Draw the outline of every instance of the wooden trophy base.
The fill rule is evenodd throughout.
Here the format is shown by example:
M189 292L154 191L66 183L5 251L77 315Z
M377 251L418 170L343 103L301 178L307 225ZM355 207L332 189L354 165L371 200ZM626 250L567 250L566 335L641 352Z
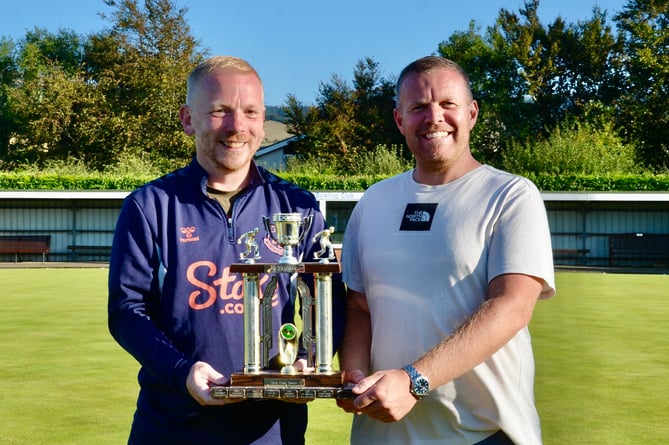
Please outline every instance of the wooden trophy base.
M213 398L226 398L237 399L241 398L258 399L304 399L327 398L345 398L353 396L349 389L342 389L342 377L339 371L325 374L309 373L282 374L278 371L264 371L258 374L237 372L231 375L229 386L215 386L211 388L211 394Z

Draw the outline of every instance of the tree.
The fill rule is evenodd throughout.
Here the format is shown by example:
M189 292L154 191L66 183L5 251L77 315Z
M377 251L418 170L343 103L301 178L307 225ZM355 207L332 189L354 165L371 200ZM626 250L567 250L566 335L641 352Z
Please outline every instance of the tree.
M596 7L590 20L567 25L560 16L545 28L540 22L537 13L539 0L530 0L519 10L523 20L515 14L503 9L500 13L494 34L498 34L508 45L507 53L515 60L524 84L524 99L533 105L528 107L529 115L523 116L533 124L532 133L540 134L555 126L567 116L582 116L586 105L592 102L610 102L616 93L611 77L615 72L616 53L619 48L610 28L606 23L606 14Z
M355 104L355 117L359 125L355 144L364 151L371 150L379 145L404 146L404 138L398 130L393 117L393 110L395 106L395 80L382 77L379 69L379 65L372 57L367 57L357 62L353 75L353 100ZM407 148L404 154L410 156Z
M368 57L355 64L353 86L334 73L328 83L321 83L315 107L305 108L293 95L289 95L284 109L288 131L300 138L294 143L296 154L305 159L322 163L324 169L330 169L342 173L356 173L361 154L375 150L381 145L394 146L401 145L402 141L392 118L392 111L394 107L394 82L381 77L378 65L372 58Z
M190 28L185 20L186 8L178 9L171 0L146 0L142 9L136 0L104 0L109 5L117 8L109 18L112 22L111 29L92 36L89 41L86 60L90 76L103 92L106 104L113 112L102 129L104 133L101 139L110 142L115 151L110 159L104 159L105 164L126 156L145 157L166 164L165 169L183 163L192 157L194 148L193 142L183 134L178 117L178 109L185 99L185 79L195 64L202 60L204 54L197 51L198 43L190 34ZM119 137L113 137L120 124L123 129Z
M36 29L26 34L26 38L9 50L4 60L10 74L3 79L4 121L8 127L2 158L5 168L30 163L43 164L46 160L61 159L77 155L77 129L80 118L77 110L89 99L88 88L81 75L82 44L79 37L71 31L63 30L53 34L41 29ZM16 54L13 61L11 51Z
M111 28L84 38L64 29L55 35L39 29L29 32L17 46L5 39L0 46L0 63L3 69L0 103L3 127L10 129L0 133L3 150L0 154L4 169L31 163L41 166L48 161L75 158L91 168L103 169L135 158L161 165L165 170L186 162L193 156L194 144L182 131L178 116L179 107L185 99L187 74L203 58L185 20L186 9L178 9L171 0L145 0L140 8L138 0L106 1L106 5L116 8L108 19L112 22Z
M467 32L454 32L448 40L439 44L438 53L442 56L455 61L468 73L473 94L479 105L481 111L471 137L472 150L480 161L494 164L499 162L505 142L515 137L522 138L527 132L527 123L524 116L528 114L529 104L524 100L525 90L523 80L517 68L517 64L509 52L509 47L504 39L490 30L486 37L482 36L472 20Z
M641 153L646 165L659 169L669 169L669 101L669 0L631 0L615 18L624 38L624 72L626 88L619 103L621 111L619 118L621 126L627 129L630 139L639 141Z
M82 38L72 30L60 29L57 33L53 34L42 28L36 28L27 32L21 46L20 67L24 79L29 79L40 75L40 69L50 65L56 64L68 75L77 75L80 71L84 53Z
M7 156L7 148L9 145L12 130L16 124L16 120L10 110L9 93L18 76L18 69L15 62L13 53L15 45L13 41L7 38L0 38L0 169L2 168Z
M546 27L541 23L537 14L539 0L530 0L516 13L502 8L493 27L488 27L485 35L481 35L472 22L467 32L454 33L449 40L439 45L439 53L458 62L469 73L473 92L480 105L481 114L472 138L473 149L484 162L499 163L505 148L514 140L524 141L531 138L544 137L567 116L586 117L585 110L594 103L609 103L620 91L619 84L615 82L618 43L606 21L606 14L595 8L591 19L575 24L567 24L559 17Z

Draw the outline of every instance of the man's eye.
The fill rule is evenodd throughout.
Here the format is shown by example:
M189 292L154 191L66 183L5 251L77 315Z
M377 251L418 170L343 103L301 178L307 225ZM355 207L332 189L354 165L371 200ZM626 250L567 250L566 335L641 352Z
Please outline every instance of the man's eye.
M212 116L218 117L222 117L225 116L226 112L225 110L221 109L216 109L211 112Z

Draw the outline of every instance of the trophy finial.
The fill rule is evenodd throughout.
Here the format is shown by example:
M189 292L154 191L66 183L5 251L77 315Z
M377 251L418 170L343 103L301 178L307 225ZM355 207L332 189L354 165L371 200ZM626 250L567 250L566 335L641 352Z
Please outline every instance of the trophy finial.
M259 251L257 242L255 241L255 237L259 231L258 226L253 229L241 235L237 240L237 244L241 244L243 240L247 249L244 252L240 253L240 260L244 261L248 264L253 264L256 259L260 259Z
M329 237L334 233L335 229L332 225L329 228L320 232L316 234L312 240L312 242L316 242L320 237L320 243L321 249L314 253L314 259L320 259L319 263L329 263L329 260L332 260L336 258L333 245ZM327 251L327 257L321 258L322 255L326 253Z
M279 330L279 359L284 365L281 370L281 374L288 374L292 375L297 373L296 369L293 365L297 357L298 351L298 334L297 327L291 323L284 323Z

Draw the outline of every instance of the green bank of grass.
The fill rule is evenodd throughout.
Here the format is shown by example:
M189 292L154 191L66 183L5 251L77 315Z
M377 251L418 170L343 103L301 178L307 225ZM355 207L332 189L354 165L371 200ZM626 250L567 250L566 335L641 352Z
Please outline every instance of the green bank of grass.
M541 413L545 445L663 443L669 435L669 405L666 395L669 391L669 354L667 339L669 335L669 277L658 275L615 275L560 272L557 276L559 296L539 303L531 326L537 363L537 402ZM0 443L8 444L125 444L137 392L136 378L137 364L109 336L106 326L106 269L0 269ZM348 444L349 416L336 408L332 400L318 400L311 404L307 444Z

